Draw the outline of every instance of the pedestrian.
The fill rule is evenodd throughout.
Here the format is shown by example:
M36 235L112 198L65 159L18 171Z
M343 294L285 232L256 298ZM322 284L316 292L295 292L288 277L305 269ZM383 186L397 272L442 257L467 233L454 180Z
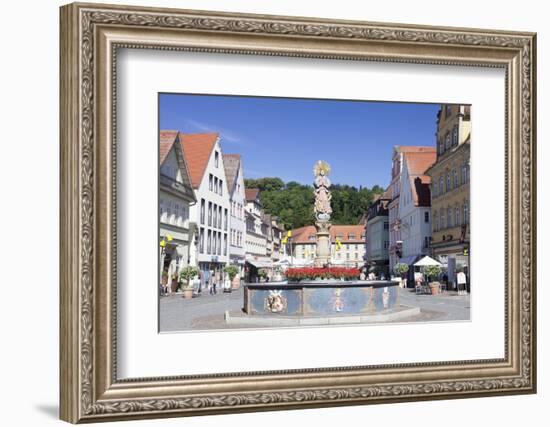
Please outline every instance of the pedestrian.
M214 279L212 285L213 283L213 294L217 294L217 286L220 281L220 275L219 270L216 270L214 275Z
M457 274L457 280L458 294L461 295L465 295L466 293L466 276L462 269L460 269Z

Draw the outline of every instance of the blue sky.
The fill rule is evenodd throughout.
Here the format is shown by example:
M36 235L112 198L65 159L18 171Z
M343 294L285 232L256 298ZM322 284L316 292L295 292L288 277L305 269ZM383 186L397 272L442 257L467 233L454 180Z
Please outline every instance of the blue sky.
M435 145L436 116L439 104L427 104L351 101L228 96L173 94L159 94L160 128L180 130L185 133L208 132L220 132L223 152L242 154L245 178L279 177L286 181L297 181L304 184L311 184L313 180L312 167L317 160L325 160L332 166L331 179L333 183L372 187L376 185L387 186L390 180L391 154L393 145Z

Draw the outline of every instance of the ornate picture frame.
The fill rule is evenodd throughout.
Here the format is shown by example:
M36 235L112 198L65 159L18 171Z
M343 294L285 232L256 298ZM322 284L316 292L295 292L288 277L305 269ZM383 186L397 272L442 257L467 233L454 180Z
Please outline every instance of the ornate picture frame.
M61 146L60 257L60 418L71 423L287 409L530 393L536 392L536 114L536 34L528 33L299 18L91 4L70 4L61 8L60 142ZM505 357L501 359L324 368L230 374L215 374L121 380L117 378L116 291L116 82L115 68L118 48L175 50L221 53L424 64L465 65L504 68L506 75L506 156L505 273Z

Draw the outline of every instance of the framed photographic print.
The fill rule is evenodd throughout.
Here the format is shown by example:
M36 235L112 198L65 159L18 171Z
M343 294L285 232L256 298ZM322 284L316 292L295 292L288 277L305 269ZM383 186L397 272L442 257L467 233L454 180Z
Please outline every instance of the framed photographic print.
M60 352L61 418L71 423L526 393L536 392L535 179L535 34L514 32L87 4L73 4L61 7L61 347Z

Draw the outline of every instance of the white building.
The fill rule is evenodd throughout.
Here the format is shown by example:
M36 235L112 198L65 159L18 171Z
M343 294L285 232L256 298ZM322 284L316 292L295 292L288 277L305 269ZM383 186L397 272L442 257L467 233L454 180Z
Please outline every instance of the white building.
M390 273L392 273L394 268L397 263L402 262L403 254L403 227L407 227L401 223L402 216L400 210L400 197L403 183L404 157L407 156L411 159L415 156L426 157L435 159L435 148L428 146L395 146L393 150L392 161L391 182L389 188L391 195L391 200L388 205L389 235L389 265ZM428 165L423 172L430 166Z
M229 190L230 208L229 255L229 262L239 267L239 277L244 277L244 272L245 256L246 252L245 247L246 230L245 209L246 204L243 169L241 156L238 154L224 154L223 158L226 177Z
M160 264L160 280L163 285L168 285L167 292L174 291L176 282L172 279L178 275L181 269L189 263L189 251L192 240L192 232L189 219L190 211L190 206L196 203L195 195L191 185L191 180L179 137L179 131L160 131L159 159L160 165L159 182L160 186L159 203Z
M424 173L436 160L435 147L433 151L415 152L406 152L403 156L403 165L400 183L399 212L400 235L402 240L402 246L400 262L410 266L422 256L430 254L431 230L431 201L430 188L431 178ZM412 267L408 270L412 272Z
M246 229L246 236L245 240L246 250L246 277L247 281L255 281L258 277L258 269L264 269L271 270L273 265L271 258L271 250L268 250L268 238L269 226L264 220L264 216L258 189L245 189L246 203L245 211Z
M203 281L210 281L211 276L221 278L223 273L223 268L229 261L228 245L229 233L229 217L230 201L222 154L218 133L187 134L179 133L186 161L189 166L191 180L197 202L195 205L191 206L190 217L198 231L197 238L191 248L191 262L198 266L202 273Z
M389 272L389 228L388 205L392 198L390 186L384 193L375 197L368 210L366 230L366 258L367 264L371 267L377 267L379 271L383 271L388 278Z

